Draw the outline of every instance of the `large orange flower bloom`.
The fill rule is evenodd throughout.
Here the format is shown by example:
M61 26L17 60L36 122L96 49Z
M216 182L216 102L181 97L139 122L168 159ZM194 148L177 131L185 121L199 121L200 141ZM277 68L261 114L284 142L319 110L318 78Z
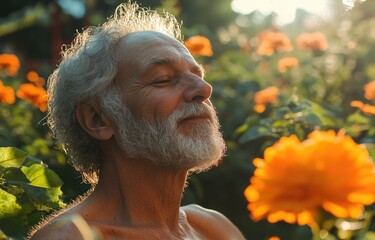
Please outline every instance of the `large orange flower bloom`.
M327 39L326 38L324 34L320 32L314 32L310 33L304 33L298 36L296 40L297 45L301 48L310 49L308 50L315 51L323 51L327 49L328 47Z
M271 236L273 237L268 238L268 240L280 240L280 238L276 236Z
M13 54L0 54L0 70L5 70L6 74L8 74L10 76L16 76L18 73L20 66L20 62L17 56Z
M272 87L268 87L255 93L254 97L255 107L254 105L254 110L259 113L260 113L264 112L268 103L273 103L277 101L279 94L279 90L277 87L271 86Z
M282 57L278 62L278 70L281 72L285 72L289 69L295 68L298 67L299 63L297 58L293 57Z
M341 132L337 134L333 131L315 131L309 135L307 140L302 142L294 135L282 138L272 146L266 149L264 153L264 158L255 158L254 163L256 169L248 187L245 191L245 195L249 203L248 207L254 220L265 218L271 223L283 220L290 223L307 224L313 228L317 227L319 216L322 210L326 211L339 218L359 218L362 214L364 205L375 203L375 165L370 158L367 150L353 141L350 137Z
M26 84L21 84L21 85L16 94L20 98L25 100L29 102L40 109L42 112L46 111L47 103L47 93L45 89L41 87L35 86L34 84L28 83L24 83Z
M370 82L365 85L364 86L365 95L364 95L366 99L370 100L374 100L375 98L375 80Z
M13 104L15 101L15 92L13 88L8 86L4 86L2 81L0 81L0 102L2 102L8 104Z
M198 56L212 56L213 54L212 47L210 42L209 39L203 36L194 36L192 37L191 37L184 42L185 46L187 47L191 54Z
M283 33L270 30L266 30L259 34L258 37L260 43L257 48L257 53L260 55L265 56L269 56L278 51L289 51L293 49L289 38Z

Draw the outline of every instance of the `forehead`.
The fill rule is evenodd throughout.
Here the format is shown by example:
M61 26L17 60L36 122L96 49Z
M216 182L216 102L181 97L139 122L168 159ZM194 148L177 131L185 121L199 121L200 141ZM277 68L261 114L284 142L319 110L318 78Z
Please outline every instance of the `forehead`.
M143 71L150 65L155 63L174 62L179 62L184 61L192 64L196 64L194 59L184 45L175 39L159 32L145 31L141 32L135 32L127 35L120 40L116 53L120 66L131 66L133 70Z

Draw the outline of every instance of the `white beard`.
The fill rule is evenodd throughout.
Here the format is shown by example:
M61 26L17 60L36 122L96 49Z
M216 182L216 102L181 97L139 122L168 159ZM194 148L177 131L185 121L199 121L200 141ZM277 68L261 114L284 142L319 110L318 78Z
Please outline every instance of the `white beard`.
M149 160L160 166L193 171L202 171L216 164L224 155L226 148L221 132L219 130L219 122L215 111L212 106L195 103L190 103L184 107L176 110L163 122L150 123L143 119L137 120L126 106L116 107L112 105L112 107L117 108L112 110L110 115L116 115L113 119L118 128L120 147L127 156L133 158L144 158ZM182 134L178 128L178 124L182 119L196 115L201 115L203 114L210 116L210 121L194 123L189 129L188 134Z

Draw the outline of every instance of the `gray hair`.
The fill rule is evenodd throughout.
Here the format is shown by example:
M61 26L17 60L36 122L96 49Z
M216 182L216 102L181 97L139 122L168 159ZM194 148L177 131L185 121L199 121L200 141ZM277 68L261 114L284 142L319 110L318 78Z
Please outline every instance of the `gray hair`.
M120 39L132 32L149 31L154 31L163 33L178 40L182 40L180 25L174 16L165 12L161 13L148 9L141 8L135 3L128 2L118 6L113 15L101 26L85 28L82 33L78 33L70 46L64 46L61 53L62 59L58 67L49 77L48 92L49 97L47 122L57 140L61 144L68 155L70 163L82 174L83 180L92 184L96 184L101 163L101 154L96 140L86 133L77 120L75 111L78 103L87 102L100 105L104 113L111 107L110 97L117 91L114 80L118 70L118 61L114 53L116 47Z

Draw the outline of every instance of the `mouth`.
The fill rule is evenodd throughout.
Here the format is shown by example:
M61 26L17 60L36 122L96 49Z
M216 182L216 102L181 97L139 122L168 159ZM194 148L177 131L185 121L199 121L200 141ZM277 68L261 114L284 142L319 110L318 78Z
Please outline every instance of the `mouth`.
M194 115L196 116L191 116L184 118L180 121L179 120L179 124L187 122L185 123L197 123L204 122L211 123L211 117L208 115Z

